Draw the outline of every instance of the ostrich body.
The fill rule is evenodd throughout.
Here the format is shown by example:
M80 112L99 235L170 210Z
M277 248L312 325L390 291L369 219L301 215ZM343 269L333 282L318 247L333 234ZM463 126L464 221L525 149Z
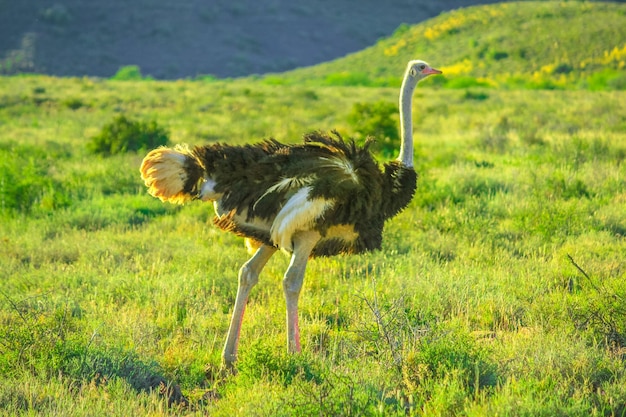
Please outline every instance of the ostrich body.
M253 145L235 146L215 144L190 149L182 146L154 149L142 161L141 174L150 194L162 200L180 204L196 199L214 202L216 216L213 222L220 228L244 237L256 247L254 254L240 269L236 299L223 355L224 364L232 366L236 360L239 335L247 299L265 264L278 249L291 253L291 261L282 281L287 310L287 345L290 352L299 352L298 302L308 258L364 252L380 248L384 223L407 206L415 193L417 176L413 168L413 149L411 107L413 92L418 82L429 75L442 73L422 61L415 60L408 63L400 94L401 150L397 160L387 163L381 168L368 150L369 142L360 148L352 141L344 141L338 133L313 132L305 135L303 144L285 145L272 139Z

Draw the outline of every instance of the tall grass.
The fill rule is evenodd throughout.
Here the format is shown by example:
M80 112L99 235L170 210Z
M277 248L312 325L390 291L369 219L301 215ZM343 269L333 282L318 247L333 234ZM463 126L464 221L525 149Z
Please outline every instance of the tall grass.
M249 143L268 136L294 143L308 130L338 128L343 135L359 135L349 117L357 103L397 103L396 88L332 87L315 88L246 81L114 82L88 79L0 78L0 200L0 411L8 415L126 415L130 413L160 415L624 415L626 401L624 355L626 335L624 268L626 225L625 198L626 100L622 91L504 91L473 86L468 90L421 88L416 96L415 122L416 166L421 175L417 194L409 208L387 224L382 251L356 256L311 261L300 302L303 354L286 355L281 279L289 258L278 254L270 261L249 301L241 337L239 375L220 373L220 352L236 290L236 272L248 255L240 239L211 227L212 207L199 203L173 208L147 196L137 173L142 155L132 152L105 157L88 152L89 139L121 114L137 120L154 120L169 131L172 143Z

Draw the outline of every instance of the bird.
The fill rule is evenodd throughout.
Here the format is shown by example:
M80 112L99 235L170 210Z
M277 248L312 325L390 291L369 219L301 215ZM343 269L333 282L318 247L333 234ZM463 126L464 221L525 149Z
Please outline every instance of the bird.
M239 269L237 291L229 328L222 353L222 363L232 369L237 359L240 332L247 300L253 287L258 283L260 273L273 254L280 250L290 255L291 259L282 281L286 307L287 349L290 353L301 352L298 304L308 260L312 258L365 252L380 249L385 221L395 216L409 204L416 190L417 174L413 166L412 99L417 83L429 76L443 73L421 60L410 60L406 68L399 95L401 141L398 159L379 165L370 150L371 138L358 146L353 139L346 140L336 131L315 131L304 134L302 143L285 144L271 138L253 144L233 145L218 142L202 146L177 145L171 148L163 147L152 150L144 157L140 169L141 176L150 194L164 202L182 204L196 200L213 203L215 214L213 223L222 230L244 237L253 254Z

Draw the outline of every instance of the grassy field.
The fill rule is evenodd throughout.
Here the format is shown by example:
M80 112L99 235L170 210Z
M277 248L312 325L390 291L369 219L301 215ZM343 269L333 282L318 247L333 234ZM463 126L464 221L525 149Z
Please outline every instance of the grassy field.
M203 415L226 416L309 415L626 416L626 92L479 87L446 88L433 84L420 87L415 98L416 167L420 174L417 195L406 210L387 224L382 251L364 255L313 260L309 265L300 304L303 354L287 356L281 279L289 259L279 254L271 259L250 299L242 332L237 376L220 374L220 353L236 291L238 267L249 257L240 238L219 231L211 225L212 206L198 203L176 208L148 196L137 172L143 153L128 152L106 157L89 152L89 142L120 114L139 121L154 121L168 131L171 143L249 143L268 136L295 143L306 130L336 128L344 135L357 135L352 116L356 104L397 101L396 87L274 85L260 80L158 82L32 77L0 77L0 415Z

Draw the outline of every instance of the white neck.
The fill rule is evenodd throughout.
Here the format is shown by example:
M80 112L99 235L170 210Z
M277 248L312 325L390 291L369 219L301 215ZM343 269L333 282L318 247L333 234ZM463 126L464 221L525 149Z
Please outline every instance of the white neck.
M409 81L408 74L404 79L401 89L399 101L400 120L401 132L401 144L400 153L398 159L405 167L413 167L413 144L412 121L412 97L417 83Z

